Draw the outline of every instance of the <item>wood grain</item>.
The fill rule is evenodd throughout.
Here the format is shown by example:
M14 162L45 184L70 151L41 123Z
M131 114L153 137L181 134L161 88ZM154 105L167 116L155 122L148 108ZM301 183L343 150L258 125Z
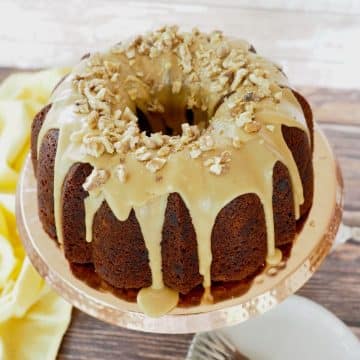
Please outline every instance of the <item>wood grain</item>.
M64 339L58 358L62 360L76 359L77 360L150 359L179 360L185 357L192 335L162 335L146 334L123 329L104 323L74 309L72 323ZM360 226L360 90L340 90L321 88L307 87L301 89L312 105L317 120L326 133L339 159L343 172L346 190L345 197L345 220L351 221L353 225ZM360 243L354 242L349 242L338 249L327 258L321 268L298 293L320 303L343 320L360 339ZM12 69L0 69L0 79L10 73Z
M184 359L190 342L193 335L163 335L149 334L126 330L111 325L105 324L84 314L79 311L74 310L73 322L65 337L58 359L94 360L127 359L131 360L140 359Z
M339 89L322 88L314 87L302 87L301 92L308 100L311 103L316 121L323 123L331 123L339 125L360 125L360 89L346 89L339 91Z

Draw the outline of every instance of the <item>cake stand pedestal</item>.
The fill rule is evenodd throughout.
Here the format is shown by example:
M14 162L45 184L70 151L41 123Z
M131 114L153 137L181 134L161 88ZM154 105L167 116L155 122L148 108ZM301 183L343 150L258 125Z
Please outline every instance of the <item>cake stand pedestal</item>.
M249 290L241 296L210 305L203 305L186 308L177 308L167 315L159 318L149 318L140 311L136 304L127 302L109 293L93 289L75 277L72 273L60 247L44 232L38 216L36 184L29 157L26 162L20 180L17 196L16 208L18 229L29 257L35 268L58 293L77 308L97 318L122 327L135 330L159 333L191 333L210 330L240 323L271 309L295 292L312 276L332 247L342 217L342 199L343 185L340 171L329 144L321 131L316 128L314 140L314 197L313 206L304 225L295 242L289 259L278 266L266 268L261 274L257 276Z

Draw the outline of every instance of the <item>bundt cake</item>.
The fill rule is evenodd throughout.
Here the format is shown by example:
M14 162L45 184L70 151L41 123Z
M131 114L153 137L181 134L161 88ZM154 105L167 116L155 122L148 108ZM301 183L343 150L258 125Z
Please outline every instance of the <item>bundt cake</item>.
M54 90L49 105L36 115L32 126L31 153L37 184L39 216L45 231L60 244L70 264L88 264L102 281L116 289L132 289L137 292L137 300L142 311L153 316L163 315L177 305L179 297L203 286L202 302L212 302L211 287L215 282L228 283L251 278L266 264L276 264L282 259L281 248L292 243L296 236L297 226L311 208L313 192L312 143L312 111L303 97L291 89L281 68L257 54L254 48L246 41L225 37L219 30L206 35L195 29L190 33L182 33L173 25L113 46L109 51L86 56Z

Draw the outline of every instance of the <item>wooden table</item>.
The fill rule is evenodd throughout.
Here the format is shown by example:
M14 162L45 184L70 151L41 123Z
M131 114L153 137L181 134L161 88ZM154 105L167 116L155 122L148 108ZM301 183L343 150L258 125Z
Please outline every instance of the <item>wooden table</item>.
M170 360L183 359L193 335L155 335L125 330L102 322L74 309L72 323L64 339L59 355L59 360L72 359L80 360L145 359L166 359ZM360 226L360 90L333 90L322 88L300 88L312 105L315 117L327 135L338 157L342 169L345 182L345 204L344 221L349 224ZM360 243L350 241L329 255L315 276L297 293L321 304L334 313L347 324L360 339ZM0 69L0 80L14 69Z

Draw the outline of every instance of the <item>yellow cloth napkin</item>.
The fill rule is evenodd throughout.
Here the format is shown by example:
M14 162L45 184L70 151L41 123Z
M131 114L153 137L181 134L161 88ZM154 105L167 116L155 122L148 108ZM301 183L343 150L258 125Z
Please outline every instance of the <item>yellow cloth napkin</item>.
M13 75L6 79L0 87L0 360L49 360L55 358L63 336L69 324L71 317L71 306L52 291L34 269L26 257L17 232L14 212L16 184L23 161L29 149L29 141L32 118L46 103L54 86L69 69L58 69L31 73L25 73Z

